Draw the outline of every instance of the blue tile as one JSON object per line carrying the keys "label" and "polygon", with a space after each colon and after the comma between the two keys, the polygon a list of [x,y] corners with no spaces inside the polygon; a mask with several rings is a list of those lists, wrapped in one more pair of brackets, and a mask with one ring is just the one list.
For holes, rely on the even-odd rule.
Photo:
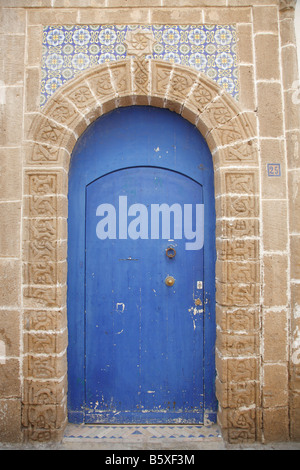
{"label": "blue tile", "polygon": [[150,48],[150,53],[146,52],[144,56],[150,59],[158,59],[191,67],[202,72],[215,81],[236,99],[238,99],[238,73],[236,51],[236,27],[232,25],[154,25],[150,26],[128,25],[74,25],[70,26],[45,26],[43,32],[42,76],[41,87],[41,106],[45,105],[50,96],[63,84],[84,70],[102,63],[124,59],[128,56],[128,39],[130,35],[138,33],[146,34],[151,37]]}

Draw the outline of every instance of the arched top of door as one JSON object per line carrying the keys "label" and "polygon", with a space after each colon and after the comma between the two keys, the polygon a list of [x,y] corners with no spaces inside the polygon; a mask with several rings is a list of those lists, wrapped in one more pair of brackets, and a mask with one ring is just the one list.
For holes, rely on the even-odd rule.
{"label": "arched top of door", "polygon": [[214,82],[204,75],[189,67],[169,64],[164,61],[131,58],[123,60],[102,64],[83,72],[60,88],[34,118],[27,137],[27,160],[29,164],[62,166],[67,170],[73,148],[78,138],[93,121],[102,115],[116,108],[135,105],[146,105],[169,109],[179,114],[197,127],[206,140],[212,154],[215,167],[232,165],[240,167],[257,164],[256,126],[254,113],[241,110],[237,102]]}

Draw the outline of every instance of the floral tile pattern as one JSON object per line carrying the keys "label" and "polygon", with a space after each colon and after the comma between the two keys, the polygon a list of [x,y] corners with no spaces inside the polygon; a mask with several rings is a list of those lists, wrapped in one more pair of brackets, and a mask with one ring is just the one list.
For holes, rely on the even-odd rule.
{"label": "floral tile pattern", "polygon": [[158,59],[191,67],[206,74],[210,78],[214,80],[237,100],[239,88],[236,49],[236,29],[234,25],[186,25],[182,26],[158,25],[147,26],[131,25],[75,25],[70,26],[45,26],[43,33],[43,50],[42,63],[41,106],[45,105],[49,97],[64,83],[82,71],[105,62],[120,60],[133,55],[143,56],[149,59]]}

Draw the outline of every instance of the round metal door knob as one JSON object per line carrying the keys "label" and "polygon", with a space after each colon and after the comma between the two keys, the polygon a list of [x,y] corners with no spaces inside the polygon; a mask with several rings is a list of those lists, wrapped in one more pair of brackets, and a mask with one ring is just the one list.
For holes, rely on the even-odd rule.
{"label": "round metal door knob", "polygon": [[167,276],[166,280],[165,278],[165,284],[170,287],[174,285],[175,281],[174,277],[170,276]]}

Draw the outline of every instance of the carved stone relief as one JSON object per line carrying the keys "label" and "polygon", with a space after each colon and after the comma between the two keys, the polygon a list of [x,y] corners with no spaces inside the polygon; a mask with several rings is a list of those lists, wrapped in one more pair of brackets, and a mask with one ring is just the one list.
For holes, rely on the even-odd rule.
{"label": "carved stone relief", "polygon": [[[215,83],[193,70],[161,61],[151,61],[138,57],[98,66],[62,86],[33,121],[26,145],[27,164],[24,183],[27,212],[25,219],[26,233],[24,241],[24,342],[26,353],[24,360],[23,424],[27,440],[38,441],[58,439],[66,423],[66,388],[61,386],[66,380],[67,363],[66,358],[66,206],[68,160],[77,137],[86,127],[90,121],[105,112],[109,102],[109,110],[118,107],[121,99],[133,105],[137,98],[143,98],[152,105],[176,107],[205,133],[214,161],[216,173],[217,255],[217,311],[218,333],[216,362],[218,379],[217,393],[221,404],[220,419],[231,442],[243,442],[255,439],[260,420],[252,405],[259,407],[257,389],[259,382],[257,359],[259,351],[259,340],[257,335],[260,293],[258,226],[259,208],[257,192],[258,171],[256,150],[253,141],[255,132],[248,117],[240,112],[234,99],[222,93]],[[141,37],[138,32],[130,36],[130,43],[144,52],[151,37]]]}

